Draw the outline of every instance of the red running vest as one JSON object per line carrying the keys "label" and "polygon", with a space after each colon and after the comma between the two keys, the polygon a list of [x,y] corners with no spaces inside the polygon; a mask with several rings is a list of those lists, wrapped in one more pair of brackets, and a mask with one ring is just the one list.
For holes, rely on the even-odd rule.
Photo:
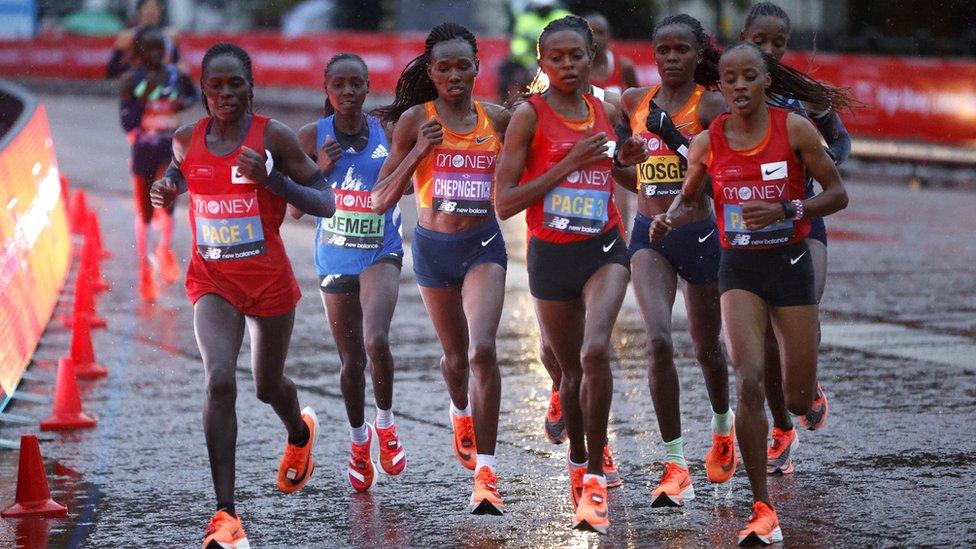
{"label": "red running vest", "polygon": [[[185,284],[187,295],[193,303],[207,293],[217,294],[246,314],[252,316],[278,316],[294,309],[301,295],[279,233],[286,211],[286,202],[265,187],[237,174],[237,160],[241,147],[224,156],[213,155],[206,146],[206,134],[211,118],[203,118],[196,124],[186,156],[180,168],[189,185],[189,219],[193,240],[193,250]],[[253,115],[250,127],[242,144],[256,151],[264,151],[264,135],[268,117]]]}
{"label": "red running vest", "polygon": [[[620,224],[620,216],[613,200],[615,182],[611,173],[613,160],[609,157],[570,173],[540,201],[527,209],[526,220],[531,234],[544,241],[555,243],[579,242],[595,237]],[[556,113],[541,95],[533,95],[527,100],[537,113],[536,131],[530,146],[520,185],[538,177],[562,160],[580,139],[603,131],[615,142],[615,133],[606,115],[602,102],[590,94],[585,94],[584,99],[588,105],[589,115],[585,120],[569,120]]]}
{"label": "red running vest", "polygon": [[724,124],[731,114],[723,113],[709,127],[710,147],[708,172],[712,179],[714,202],[722,247],[738,249],[767,249],[793,244],[805,238],[810,230],[809,217],[796,221],[787,219],[757,230],[746,230],[742,216],[742,202],[755,200],[776,203],[805,197],[805,169],[790,145],[786,122],[790,112],[784,109],[769,107],[769,125],[764,138],[756,147],[743,151],[731,150],[724,133]]}

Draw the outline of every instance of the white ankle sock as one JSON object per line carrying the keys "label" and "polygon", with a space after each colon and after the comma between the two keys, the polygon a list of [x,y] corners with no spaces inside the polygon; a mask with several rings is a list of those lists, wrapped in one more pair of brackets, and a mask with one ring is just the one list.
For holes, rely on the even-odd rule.
{"label": "white ankle sock", "polygon": [[383,410],[377,407],[376,410],[375,426],[379,428],[388,428],[394,424],[394,415],[392,410]]}
{"label": "white ankle sock", "polygon": [[477,454],[475,472],[481,469],[482,466],[488,466],[491,471],[495,471],[496,460],[494,455]]}
{"label": "white ankle sock", "polygon": [[350,433],[351,439],[354,443],[358,444],[362,444],[367,442],[369,438],[368,430],[367,426],[364,422],[360,427],[350,427]]}
{"label": "white ankle sock", "polygon": [[464,409],[458,409],[454,404],[451,400],[451,410],[454,415],[460,417],[466,417],[471,415],[471,404],[469,399],[467,404]]}
{"label": "white ankle sock", "polygon": [[584,484],[588,482],[589,480],[594,479],[598,480],[598,481],[602,487],[606,488],[606,480],[605,476],[586,473],[583,479]]}

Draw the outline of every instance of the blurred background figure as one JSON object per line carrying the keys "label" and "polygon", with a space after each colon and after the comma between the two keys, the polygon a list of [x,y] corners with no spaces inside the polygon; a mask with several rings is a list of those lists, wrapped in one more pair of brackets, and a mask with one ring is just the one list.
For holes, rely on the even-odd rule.
{"label": "blurred background figure", "polygon": [[138,0],[131,18],[131,26],[119,33],[106,69],[106,78],[116,78],[135,66],[139,63],[139,58],[134,50],[135,36],[145,28],[161,28],[164,41],[164,64],[179,63],[179,53],[176,44],[177,33],[174,29],[166,28],[166,7],[161,0]]}
{"label": "blurred background figure", "polygon": [[591,84],[612,92],[619,94],[629,88],[640,86],[638,81],[633,61],[627,57],[615,55],[613,51],[608,48],[608,43],[612,36],[610,25],[606,17],[598,12],[589,12],[584,17],[593,32],[595,55],[589,79]]}
{"label": "blurred background figure", "polygon": [[510,0],[509,5],[512,16],[511,38],[509,44],[509,58],[499,66],[499,100],[503,103],[507,102],[523,91],[536,73],[537,41],[544,28],[551,22],[571,14],[559,0]]}

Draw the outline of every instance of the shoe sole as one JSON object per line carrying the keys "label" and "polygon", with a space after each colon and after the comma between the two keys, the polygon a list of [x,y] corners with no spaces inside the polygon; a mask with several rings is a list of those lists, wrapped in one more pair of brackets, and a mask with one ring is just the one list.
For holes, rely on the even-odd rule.
{"label": "shoe sole", "polygon": [[[547,417],[544,423],[544,433],[548,442],[555,445],[559,445],[568,440],[568,433],[565,427],[565,422],[550,423]],[[552,434],[555,430],[556,435]],[[554,426],[555,428],[549,427]]]}
{"label": "shoe sole", "polygon": [[472,460],[470,464],[464,461],[461,456],[461,453],[458,448],[456,442],[456,438],[454,434],[454,428],[453,415],[450,408],[450,402],[449,404],[449,419],[452,435],[452,447],[457,461],[465,468],[469,470],[474,471],[476,463]]}
{"label": "shoe sole", "polygon": [[829,412],[829,401],[825,398],[822,415],[818,423],[809,423],[803,415],[803,419],[798,419],[798,421],[806,430],[815,431],[825,427]]}
{"label": "shoe sole", "polygon": [[679,507],[683,506],[685,501],[691,500],[695,498],[695,494],[693,485],[689,485],[676,496],[672,496],[666,493],[659,494],[652,502],[651,508],[668,507]]}
{"label": "shoe sole", "polygon": [[593,532],[604,535],[607,533],[608,525],[591,525],[588,521],[584,520],[574,521],[572,528],[576,530],[586,531]]}
{"label": "shoe sole", "polygon": [[301,482],[296,485],[289,486],[288,490],[283,490],[279,485],[279,490],[284,493],[289,494],[296,492],[305,486],[312,477],[315,469],[314,452],[314,448],[320,433],[320,426],[315,411],[310,407],[307,406],[301,410],[301,415],[308,415],[311,417],[314,430],[309,439],[308,444],[310,444],[309,453],[309,470]]}
{"label": "shoe sole", "polygon": [[750,532],[747,536],[740,536],[738,543],[741,546],[767,546],[776,543],[782,542],[784,538],[780,527],[776,527],[768,536],[760,536],[754,532]]}
{"label": "shoe sole", "polygon": [[792,444],[790,450],[790,455],[785,466],[770,466],[767,462],[767,475],[777,475],[777,476],[790,474],[794,473],[794,467],[793,458],[795,457],[799,444],[799,437],[797,435]]}
{"label": "shoe sole", "polygon": [[226,544],[213,540],[206,545],[206,549],[250,549],[249,541],[246,538],[234,544]]}
{"label": "shoe sole", "polygon": [[504,516],[503,506],[499,507],[487,499],[483,499],[479,504],[475,505],[473,504],[469,505],[470,513],[474,515],[481,515]]}

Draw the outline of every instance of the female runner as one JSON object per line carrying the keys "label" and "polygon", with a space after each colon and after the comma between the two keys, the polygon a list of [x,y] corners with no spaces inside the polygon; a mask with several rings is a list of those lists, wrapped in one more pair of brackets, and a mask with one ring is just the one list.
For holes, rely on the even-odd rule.
{"label": "female runner", "polygon": [[492,208],[492,176],[509,114],[503,107],[472,100],[472,93],[479,66],[476,40],[469,30],[452,22],[435,26],[427,37],[424,53],[410,62],[397,82],[395,102],[376,112],[386,123],[396,123],[392,147],[372,194],[374,214],[393,208],[414,180],[419,214],[412,244],[415,275],[427,310],[444,351],[440,366],[449,391],[454,453],[461,465],[476,472],[469,510],[475,514],[502,514],[504,504],[496,485],[495,454],[501,385],[496,353],[496,335],[503,303],[507,257],[503,238]]}
{"label": "female runner", "polygon": [[309,407],[300,410],[295,384],[282,373],[300,293],[279,233],[288,202],[310,214],[329,218],[335,211],[334,197],[319,169],[302,151],[294,133],[281,123],[252,113],[253,81],[250,58],[244,50],[234,44],[218,43],[208,50],[202,60],[201,87],[208,116],[193,125],[180,128],[173,138],[174,159],[164,178],[154,183],[151,193],[154,207],[168,207],[180,192],[190,191],[190,224],[195,248],[186,277],[186,291],[194,306],[194,329],[205,367],[206,385],[203,421],[218,507],[205,533],[203,547],[244,548],[249,546],[234,504],[236,423],[236,364],[246,324],[251,336],[251,365],[258,399],[271,405],[287,430],[287,439],[277,475],[277,488],[289,494],[305,486],[314,470],[312,451],[319,431],[315,412]]}
{"label": "female runner", "polygon": [[628,90],[623,97],[623,109],[630,122],[631,131],[649,143],[650,158],[621,179],[626,189],[638,191],[638,207],[629,247],[634,291],[645,325],[649,362],[648,381],[666,453],[665,467],[660,483],[652,492],[652,506],[680,506],[695,493],[684,452],[679,405],[680,387],[674,361],[671,333],[672,310],[679,277],[687,283],[683,287],[691,335],[712,408],[713,444],[704,461],[710,482],[724,483],[733,475],[737,461],[734,449],[733,413],[729,410],[728,371],[719,337],[721,322],[717,281],[720,252],[714,215],[706,200],[702,219],[676,230],[657,245],[648,241],[652,217],[665,213],[682,185],[688,139],[706,128],[727,107],[717,88],[719,51],[698,20],[684,14],[666,16],[654,29],[652,42],[661,85]]}
{"label": "female runner", "polygon": [[170,285],[178,279],[180,268],[171,246],[173,226],[173,205],[156,212],[150,202],[149,194],[151,183],[162,175],[172,159],[172,146],[173,134],[179,127],[179,113],[190,107],[197,98],[197,92],[189,77],[174,64],[165,62],[164,36],[161,29],[147,26],[137,33],[135,40],[135,52],[140,63],[123,76],[120,91],[120,123],[128,134],[131,145],[130,165],[136,206],[135,230],[136,246],[140,272],[139,293],[146,302],[154,302],[157,295],[157,287],[147,252],[148,231],[155,212],[160,225],[160,240],[153,255],[163,282]]}
{"label": "female runner", "polygon": [[551,85],[545,93],[534,95],[516,109],[507,132],[502,159],[496,174],[497,187],[496,210],[503,220],[527,208],[527,221],[532,235],[527,253],[530,286],[545,341],[563,372],[558,391],[569,437],[570,496],[576,508],[572,526],[604,533],[609,526],[603,459],[613,382],[610,366],[610,335],[626,290],[629,273],[625,248],[619,227],[619,215],[613,201],[612,161],[632,165],[647,159],[643,142],[633,137],[616,149],[611,136],[620,111],[581,90],[587,81],[594,53],[592,32],[584,19],[571,15],[548,24],[539,40],[539,62]]}
{"label": "female runner", "polygon": [[[818,325],[812,261],[804,239],[810,232],[810,216],[826,216],[847,206],[847,196],[836,167],[820,145],[820,137],[814,126],[801,116],[765,104],[766,95],[786,90],[798,98],[841,107],[850,105],[850,99],[842,92],[817,83],[763,55],[756,46],[745,42],[726,51],[720,62],[721,91],[732,111],[720,116],[691,143],[685,184],[670,214],[656,217],[651,229],[651,242],[660,242],[672,228],[686,224],[704,189],[706,173],[711,177],[723,252],[719,271],[722,323],[737,380],[738,406],[735,420],[737,436],[754,497],[753,516],[739,535],[740,544],[760,542],[768,544],[784,539],[776,513],[771,506],[766,482],[765,447],[768,424],[765,416],[763,380],[766,327],[770,317],[784,365],[784,389],[789,409],[805,413],[816,393]],[[807,172],[820,182],[824,191],[812,198],[805,199]]]}
{"label": "female runner", "polygon": [[[774,425],[767,455],[767,471],[774,474],[790,474],[794,469],[792,456],[797,440],[797,435],[783,396],[780,357],[774,344],[768,343],[766,353],[766,394]],[[781,7],[769,2],[759,2],[750,9],[739,39],[754,44],[780,62],[787,51],[790,32],[790,18]],[[808,118],[815,124],[827,143],[827,153],[837,165],[845,161],[850,153],[851,139],[838,114],[828,105],[820,105],[800,101],[790,96],[780,95],[768,99],[771,105],[788,109]],[[827,269],[827,235],[823,218],[811,218],[811,231],[806,240],[814,266],[815,294],[819,304],[824,292]],[[826,424],[829,408],[827,397],[818,382],[816,398],[807,413],[797,417],[801,426],[810,430],[820,429]],[[807,178],[807,198],[814,195],[813,179]],[[773,340],[771,326],[767,335],[767,343]]]}
{"label": "female runner", "polygon": [[[326,117],[303,127],[298,135],[303,151],[318,163],[336,197],[336,215],[319,219],[315,248],[315,262],[320,278],[320,289],[331,332],[341,359],[341,388],[350,425],[351,447],[347,476],[355,491],[369,490],[377,478],[371,450],[374,434],[378,438],[380,465],[389,476],[400,475],[407,465],[406,454],[397,434],[392,409],[394,366],[389,344],[389,330],[398,296],[399,278],[403,255],[399,209],[396,204],[382,213],[373,213],[370,194],[390,147],[389,127],[362,110],[369,88],[368,68],[360,57],[350,53],[340,53],[331,58],[325,69]],[[365,369],[369,362],[377,413],[372,425],[364,420]]]}

